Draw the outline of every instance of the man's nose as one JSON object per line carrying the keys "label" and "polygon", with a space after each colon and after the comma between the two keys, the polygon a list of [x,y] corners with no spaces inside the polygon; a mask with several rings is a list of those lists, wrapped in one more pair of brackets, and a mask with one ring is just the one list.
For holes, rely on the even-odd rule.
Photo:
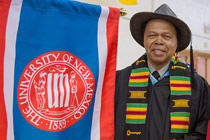
{"label": "man's nose", "polygon": [[163,38],[161,36],[157,36],[156,41],[155,39],[155,44],[159,45],[163,45]]}

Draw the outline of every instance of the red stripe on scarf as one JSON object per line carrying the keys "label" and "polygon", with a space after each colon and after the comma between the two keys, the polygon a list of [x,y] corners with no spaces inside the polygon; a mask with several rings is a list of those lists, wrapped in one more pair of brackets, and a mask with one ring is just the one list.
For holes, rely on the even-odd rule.
{"label": "red stripe on scarf", "polygon": [[126,114],[131,115],[146,115],[147,112],[145,111],[146,112],[136,111],[126,111]]}
{"label": "red stripe on scarf", "polygon": [[146,78],[149,78],[149,74],[148,76],[130,76],[130,79],[139,79],[144,78],[142,79]]}
{"label": "red stripe on scarf", "polygon": [[189,125],[189,122],[185,121],[171,121],[171,124],[184,125]]}
{"label": "red stripe on scarf", "polygon": [[191,87],[191,85],[189,84],[171,84],[171,87]]}

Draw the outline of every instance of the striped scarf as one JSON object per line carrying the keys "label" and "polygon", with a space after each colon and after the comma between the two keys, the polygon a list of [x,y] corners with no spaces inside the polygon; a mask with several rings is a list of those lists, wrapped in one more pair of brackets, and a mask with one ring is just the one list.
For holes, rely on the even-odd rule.
{"label": "striped scarf", "polygon": [[[148,99],[148,95],[147,90],[148,92],[149,73],[149,69],[146,62],[147,58],[146,53],[138,60],[133,64],[129,80],[129,87],[127,103],[126,107],[126,111],[125,140],[139,140],[144,139],[144,133],[145,129],[144,128],[146,123],[147,115]],[[170,118],[171,124],[170,135],[170,139],[174,140],[181,137],[184,133],[188,133],[189,129],[190,111],[191,87],[190,74],[189,70],[186,64],[181,61],[179,57],[173,56],[170,63],[169,67],[170,83]]]}

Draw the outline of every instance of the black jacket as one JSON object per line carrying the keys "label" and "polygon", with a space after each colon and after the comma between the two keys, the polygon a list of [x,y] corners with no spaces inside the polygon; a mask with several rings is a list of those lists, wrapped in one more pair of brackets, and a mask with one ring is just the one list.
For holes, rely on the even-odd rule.
{"label": "black jacket", "polygon": [[[149,81],[149,104],[147,112],[146,124],[146,128],[144,136],[144,140],[169,140],[170,124],[169,105],[170,93],[169,76],[167,76],[162,79],[158,81],[154,86]],[[180,139],[201,140],[205,140],[207,131],[207,125],[208,121],[207,116],[207,106],[208,88],[208,84],[202,77],[195,73],[195,83],[192,89],[192,102],[190,119],[189,134],[183,134],[183,137]],[[131,70],[131,67],[127,67],[127,68],[117,72],[116,82],[115,105],[115,140],[123,140],[125,123],[126,107],[128,92],[128,83]]]}

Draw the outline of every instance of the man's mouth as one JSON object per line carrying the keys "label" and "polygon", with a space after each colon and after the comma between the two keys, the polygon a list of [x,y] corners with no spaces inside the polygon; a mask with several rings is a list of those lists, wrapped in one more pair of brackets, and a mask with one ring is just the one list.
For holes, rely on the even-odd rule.
{"label": "man's mouth", "polygon": [[165,53],[165,51],[160,49],[153,49],[152,52],[156,55],[161,55]]}

